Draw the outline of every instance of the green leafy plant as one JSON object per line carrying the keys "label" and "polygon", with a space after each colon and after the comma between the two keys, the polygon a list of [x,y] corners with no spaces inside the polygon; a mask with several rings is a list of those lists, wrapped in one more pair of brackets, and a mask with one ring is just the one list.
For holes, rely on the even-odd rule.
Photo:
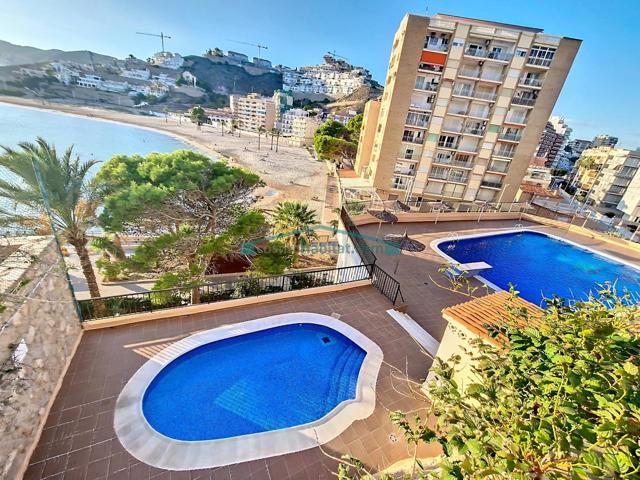
{"label": "green leafy plant", "polygon": [[296,201],[283,201],[278,203],[273,213],[273,230],[276,235],[284,235],[283,240],[292,247],[294,254],[299,254],[300,246],[309,244],[316,236],[315,232],[310,228],[317,224],[316,214],[307,204]]}
{"label": "green leafy plant", "polygon": [[[640,339],[638,332],[639,306],[631,304],[629,296],[617,297],[611,285],[607,285],[587,301],[570,303],[558,298],[548,300],[548,307],[540,321],[533,322],[525,311],[510,306],[510,317],[498,333],[501,339],[498,346],[478,338],[470,339],[472,379],[468,384],[461,384],[455,379],[461,360],[457,355],[445,362],[437,358],[431,370],[435,378],[428,386],[429,403],[425,402],[429,415],[410,419],[401,412],[391,413],[391,420],[404,435],[409,444],[439,442],[443,452],[438,468],[429,473],[417,460],[405,478],[478,479],[565,479],[638,478],[640,474]],[[341,479],[370,478],[367,471],[347,458],[341,469]]]}

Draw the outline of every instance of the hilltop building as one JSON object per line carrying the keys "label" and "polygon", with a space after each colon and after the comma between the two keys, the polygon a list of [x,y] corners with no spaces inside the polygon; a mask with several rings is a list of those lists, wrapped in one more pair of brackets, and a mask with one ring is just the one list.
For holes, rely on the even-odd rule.
{"label": "hilltop building", "polygon": [[320,65],[305,66],[294,69],[283,67],[282,70],[284,91],[319,94],[335,98],[350,94],[362,86],[371,85],[371,73],[363,67],[355,67],[331,55],[324,55],[325,63]]}
{"label": "hilltop building", "polygon": [[581,40],[549,35],[536,28],[438,14],[432,17],[406,15],[395,35],[384,93],[380,101],[368,102],[355,167],[366,188],[374,188],[382,198],[400,198],[420,207],[425,200],[512,201],[533,156],[543,130],[580,46]]}
{"label": "hilltop building", "polygon": [[235,95],[230,95],[230,106],[238,128],[242,130],[257,132],[261,127],[268,131],[275,127],[276,112],[275,103],[272,98],[264,97],[256,93],[252,93],[245,96]]}
{"label": "hilltop building", "polygon": [[171,69],[176,70],[182,67],[184,63],[184,58],[177,53],[162,51],[164,52],[159,52],[153,55],[150,60],[151,64],[162,67]]}

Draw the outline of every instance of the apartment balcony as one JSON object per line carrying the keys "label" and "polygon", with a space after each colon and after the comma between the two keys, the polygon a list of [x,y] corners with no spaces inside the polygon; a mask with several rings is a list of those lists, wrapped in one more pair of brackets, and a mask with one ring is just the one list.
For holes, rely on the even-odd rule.
{"label": "apartment balcony", "polygon": [[531,66],[535,66],[544,68],[548,68],[550,67],[553,60],[553,59],[540,58],[536,57],[529,57],[527,60],[526,64]]}
{"label": "apartment balcony", "polygon": [[468,116],[473,118],[485,120],[489,119],[490,115],[490,111],[489,109],[483,110],[475,109],[471,109],[467,114]]}
{"label": "apartment balcony", "polygon": [[463,161],[455,159],[451,157],[445,157],[443,156],[439,158],[437,156],[433,161],[434,164],[450,166],[460,168],[469,169],[473,169],[473,162],[469,161]]}
{"label": "apartment balcony", "polygon": [[456,150],[458,147],[458,143],[456,142],[443,142],[439,141],[438,144],[438,148],[448,149],[452,150]]}
{"label": "apartment balcony", "polygon": [[482,187],[499,190],[502,189],[503,185],[502,182],[495,182],[487,181],[483,180],[482,182],[481,180],[481,187]]}
{"label": "apartment balcony", "polygon": [[495,173],[500,174],[506,174],[509,168],[509,164],[508,163],[498,162],[493,162],[489,164],[487,168],[487,172]]}
{"label": "apartment balcony", "polygon": [[506,62],[510,61],[513,56],[513,53],[502,52],[494,51],[489,51],[485,49],[479,48],[470,47],[466,47],[464,51],[465,55],[478,58],[484,58],[492,60],[502,61]]}
{"label": "apartment balcony", "polygon": [[436,92],[438,88],[439,84],[435,83],[428,82],[424,81],[426,82],[416,82],[414,89],[425,91],[432,92]]}
{"label": "apartment balcony", "polygon": [[504,75],[500,73],[490,72],[484,72],[480,75],[480,79],[481,81],[494,82],[502,82],[503,76]]}
{"label": "apartment balcony", "polygon": [[478,145],[474,145],[476,146],[462,144],[457,147],[458,151],[462,153],[475,154],[479,152],[480,146]]}
{"label": "apartment balcony", "polygon": [[498,138],[501,140],[513,142],[519,142],[521,139],[522,135],[519,133],[503,132],[498,135]]}
{"label": "apartment balcony", "polygon": [[471,88],[454,88],[454,89],[452,93],[453,96],[458,96],[470,98],[473,98],[473,89]]}
{"label": "apartment balcony", "polygon": [[527,118],[526,115],[509,115],[505,118],[504,123],[506,123],[518,125],[526,125]]}
{"label": "apartment balcony", "polygon": [[529,87],[537,88],[541,88],[543,83],[542,81],[536,78],[530,78],[522,77],[519,82],[519,85]]}
{"label": "apartment balcony", "polygon": [[432,73],[441,74],[445,68],[441,65],[434,65],[426,63],[420,63],[418,69],[419,71]]}
{"label": "apartment balcony", "polygon": [[424,129],[428,128],[429,121],[427,120],[416,120],[408,119],[405,123],[405,125],[410,127]]}
{"label": "apartment balcony", "polygon": [[494,92],[476,91],[473,94],[473,98],[492,102],[496,100],[498,94]]}
{"label": "apartment balcony", "polygon": [[485,129],[484,127],[480,127],[466,126],[463,131],[464,134],[480,136],[484,135]]}
{"label": "apartment balcony", "polygon": [[410,109],[423,111],[428,112],[432,111],[433,107],[433,103],[416,101],[412,99],[409,106]]}
{"label": "apartment balcony", "polygon": [[479,79],[481,74],[481,73],[480,69],[462,69],[458,71],[458,76],[465,77],[473,79]]}
{"label": "apartment balcony", "polygon": [[449,49],[449,44],[447,43],[443,43],[442,41],[436,40],[435,41],[429,38],[425,43],[424,45],[424,49],[429,50],[441,52],[447,52]]}
{"label": "apartment balcony", "polygon": [[433,179],[447,181],[449,177],[449,173],[447,172],[433,172],[433,171],[429,173],[428,178]]}
{"label": "apartment balcony", "polygon": [[416,144],[423,144],[424,140],[424,137],[419,137],[409,136],[403,135],[402,140],[404,142],[406,142]]}
{"label": "apartment balcony", "polygon": [[470,176],[466,175],[461,175],[463,176],[457,175],[449,175],[448,181],[451,182],[457,183],[466,184]]}
{"label": "apartment balcony", "polygon": [[400,166],[396,166],[394,170],[394,174],[398,175],[413,176],[415,175],[415,169],[413,169],[409,167]]}
{"label": "apartment balcony", "polygon": [[469,114],[469,110],[467,107],[463,107],[457,106],[453,105],[455,106],[450,106],[446,113],[451,115],[455,115],[466,116]]}
{"label": "apartment balcony", "polygon": [[493,153],[492,156],[494,156],[504,158],[511,159],[514,157],[515,151],[514,149],[499,149]]}
{"label": "apartment balcony", "polygon": [[525,106],[528,107],[533,107],[535,104],[536,100],[535,98],[527,97],[513,97],[511,103],[515,105]]}

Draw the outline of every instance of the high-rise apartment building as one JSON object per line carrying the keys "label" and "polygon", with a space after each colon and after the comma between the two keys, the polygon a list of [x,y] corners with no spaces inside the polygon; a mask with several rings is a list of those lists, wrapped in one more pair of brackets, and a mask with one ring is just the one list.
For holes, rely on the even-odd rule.
{"label": "high-rise apartment building", "polygon": [[515,196],[580,45],[580,40],[547,35],[539,29],[439,14],[432,17],[406,15],[395,35],[383,98],[367,105],[355,168],[367,186],[375,188],[382,198],[401,198],[419,203],[429,199],[454,199],[468,201],[511,201]]}
{"label": "high-rise apartment building", "polygon": [[584,150],[580,158],[578,174],[580,188],[586,193],[588,202],[602,213],[610,212],[620,217],[625,213],[632,215],[636,208],[633,200],[637,194],[633,189],[620,209],[619,205],[631,186],[636,184],[635,177],[640,176],[640,152],[607,146],[602,146]]}
{"label": "high-rise apartment building", "polygon": [[618,137],[614,137],[607,134],[601,134],[594,137],[592,143],[592,147],[608,146],[615,147],[619,141]]}
{"label": "high-rise apartment building", "polygon": [[235,95],[230,95],[230,106],[237,126],[240,130],[244,130],[257,132],[261,127],[268,131],[275,127],[276,109],[275,104],[272,98],[268,97],[264,97],[256,93],[252,93],[245,96]]}

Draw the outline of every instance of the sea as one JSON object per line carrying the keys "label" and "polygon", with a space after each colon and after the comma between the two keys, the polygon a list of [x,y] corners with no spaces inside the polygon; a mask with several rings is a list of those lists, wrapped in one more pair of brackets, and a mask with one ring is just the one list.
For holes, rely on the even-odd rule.
{"label": "sea", "polygon": [[[60,154],[70,145],[74,145],[74,152],[80,155],[81,160],[89,160],[96,159],[103,163],[116,154],[139,154],[144,155],[154,152],[169,152],[179,149],[192,149],[189,145],[172,137],[146,129],[112,122],[33,108],[16,106],[0,103],[0,146],[16,147],[18,143],[25,141],[32,142],[39,136],[56,146]],[[100,169],[98,164],[94,170]]]}

